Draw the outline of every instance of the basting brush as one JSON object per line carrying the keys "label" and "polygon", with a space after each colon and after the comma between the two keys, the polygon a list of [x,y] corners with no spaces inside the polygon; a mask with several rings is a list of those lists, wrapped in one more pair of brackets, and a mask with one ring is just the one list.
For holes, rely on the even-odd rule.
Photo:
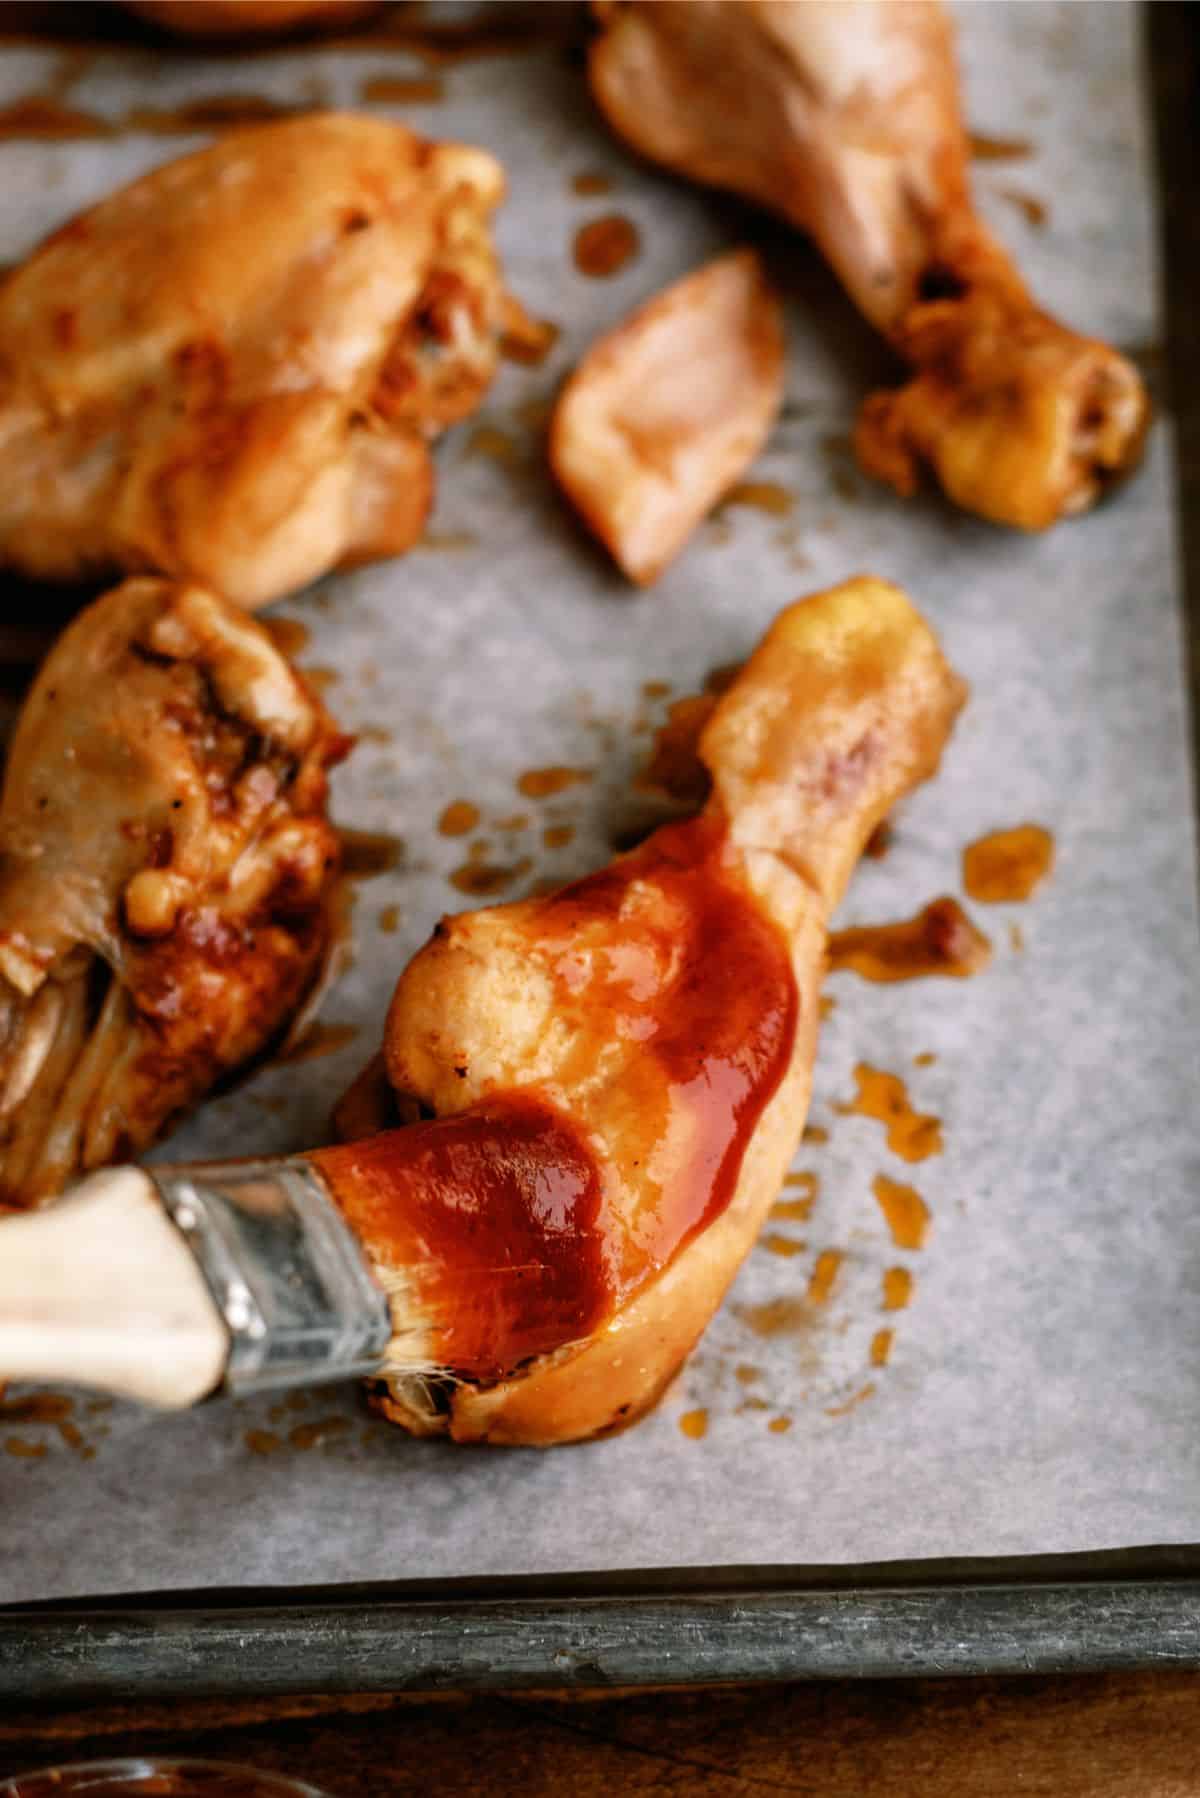
{"label": "basting brush", "polygon": [[83,1384],[159,1407],[184,1408],[219,1390],[235,1394],[391,1372],[430,1372],[428,1311],[402,1273],[377,1265],[333,1197],[338,1175],[324,1173],[315,1158],[299,1158],[147,1168],[126,1166],[96,1172],[51,1206],[0,1222],[0,1379]]}

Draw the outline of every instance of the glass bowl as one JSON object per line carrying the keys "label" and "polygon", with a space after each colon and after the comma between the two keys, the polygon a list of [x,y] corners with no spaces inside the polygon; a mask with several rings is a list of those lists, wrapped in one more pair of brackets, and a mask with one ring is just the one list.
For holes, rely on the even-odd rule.
{"label": "glass bowl", "polygon": [[0,1798],[73,1798],[86,1794],[88,1798],[331,1798],[315,1788],[280,1775],[234,1764],[156,1757],[148,1759],[140,1757],[51,1768],[19,1775],[0,1786]]}

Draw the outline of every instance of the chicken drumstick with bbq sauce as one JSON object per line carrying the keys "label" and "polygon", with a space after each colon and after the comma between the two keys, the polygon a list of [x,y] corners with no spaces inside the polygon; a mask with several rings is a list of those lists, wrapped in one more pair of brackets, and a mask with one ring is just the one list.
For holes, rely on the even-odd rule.
{"label": "chicken drumstick with bbq sauce", "polygon": [[[446,918],[400,979],[387,1018],[383,1055],[389,1084],[418,1122],[312,1155],[393,1294],[393,1310],[413,1320],[410,1361],[378,1389],[380,1408],[410,1430],[468,1441],[545,1445],[585,1438],[632,1421],[658,1398],[713,1316],[779,1187],[803,1126],[815,1048],[828,919],[873,828],[908,789],[933,773],[965,692],[924,621],[897,587],[863,577],[786,609],[706,721],[697,750],[711,786],[698,817],[662,828],[631,854],[553,895]],[[343,1127],[372,1128],[371,1071],[341,1114]]]}
{"label": "chicken drumstick with bbq sauce", "polygon": [[1085,508],[1138,457],[1148,418],[1148,399],[1136,369],[1113,348],[1066,328],[1036,305],[1010,258],[973,209],[951,22],[939,0],[595,0],[603,32],[591,47],[592,90],[614,129],[644,155],[706,183],[732,189],[768,206],[811,235],[864,315],[916,371],[907,386],[870,396],[860,415],[855,444],[864,468],[909,495],[926,463],[955,503],[999,523],[1036,531]]}

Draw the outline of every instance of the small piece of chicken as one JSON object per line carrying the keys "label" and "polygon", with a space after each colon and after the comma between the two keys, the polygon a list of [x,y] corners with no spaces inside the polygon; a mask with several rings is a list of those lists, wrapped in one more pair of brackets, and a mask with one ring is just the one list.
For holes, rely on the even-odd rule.
{"label": "small piece of chicken", "polygon": [[116,568],[193,578],[247,607],[268,603],[333,568],[402,552],[418,537],[432,500],[431,438],[475,407],[494,374],[505,307],[487,219],[503,193],[502,171],[485,151],[425,142],[398,125],[352,115],[322,114],[231,133],[209,148],[155,170],[58,230],[0,289],[0,431],[6,474],[0,498],[0,560],[38,578],[70,579]]}
{"label": "small piece of chicken", "polygon": [[[778,1190],[803,1126],[815,1048],[828,919],[873,828],[908,788],[932,774],[965,692],[921,618],[898,588],[864,577],[788,608],[713,710],[698,743],[712,790],[698,818],[665,827],[610,867],[551,896],[447,918],[400,978],[387,1021],[383,1054],[393,1092],[436,1118],[315,1154],[352,1226],[415,1319],[411,1373],[389,1376],[380,1402],[387,1415],[417,1432],[448,1431],[456,1440],[552,1445],[628,1423],[656,1401],[711,1319]],[[382,1120],[370,1069],[341,1118],[363,1128]]]}
{"label": "small piece of chicken", "polygon": [[267,36],[308,28],[333,29],[358,22],[381,10],[382,0],[123,0],[127,10],[183,37],[228,39]]}
{"label": "small piece of chicken", "polygon": [[811,233],[861,311],[917,369],[909,386],[867,400],[855,441],[862,465],[907,495],[915,489],[920,465],[927,462],[954,501],[994,521],[1033,530],[1088,507],[1138,456],[1148,417],[1147,395],[1135,368],[1109,346],[1069,330],[1036,307],[1012,262],[973,211],[950,20],[937,0],[597,0],[604,31],[591,49],[590,74],[594,94],[616,130],[649,157],[696,178],[749,195]]}
{"label": "small piece of chicken", "polygon": [[785,340],[781,306],[755,253],[744,249],[715,260],[661,292],[592,346],[563,388],[551,424],[549,454],[555,476],[584,519],[631,579],[643,585],[654,581],[714,505],[759,453],[779,412],[783,397]]}
{"label": "small piece of chicken", "polygon": [[23,1204],[56,1192],[75,1175],[146,1149],[179,1113],[277,1038],[318,977],[334,936],[338,840],[325,815],[327,770],[350,745],[254,619],[201,588],[138,577],[95,601],[66,630],[40,671],[17,723],[0,798],[0,1200]]}

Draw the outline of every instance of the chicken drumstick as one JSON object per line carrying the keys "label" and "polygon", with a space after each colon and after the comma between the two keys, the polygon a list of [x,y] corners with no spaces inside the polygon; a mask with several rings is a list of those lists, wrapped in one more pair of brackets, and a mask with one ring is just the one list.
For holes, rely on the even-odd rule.
{"label": "chicken drumstick", "polygon": [[1148,417],[1147,395],[1134,367],[1109,346],[1071,331],[1036,306],[1013,263],[973,210],[950,19],[936,0],[596,0],[604,30],[591,49],[590,76],[594,93],[615,129],[644,154],[707,183],[734,189],[778,212],[812,235],[859,308],[916,369],[908,386],[869,397],[860,417],[855,446],[866,470],[911,494],[926,462],[954,501],[997,522],[1036,531],[1085,508],[1137,458]]}
{"label": "chicken drumstick", "polygon": [[459,1441],[547,1444],[578,1439],[631,1421],[655,1401],[708,1324],[777,1191],[800,1134],[809,1097],[828,918],[872,829],[903,793],[933,772],[966,690],[944,661],[931,631],[898,588],[864,577],[787,609],[707,720],[697,751],[712,787],[698,817],[662,828],[631,854],[557,894],[447,918],[400,978],[387,1021],[383,1056],[394,1091],[433,1119],[314,1154],[356,1232],[416,1320],[410,1368],[386,1380],[379,1400],[387,1415],[420,1434],[446,1431]]}

